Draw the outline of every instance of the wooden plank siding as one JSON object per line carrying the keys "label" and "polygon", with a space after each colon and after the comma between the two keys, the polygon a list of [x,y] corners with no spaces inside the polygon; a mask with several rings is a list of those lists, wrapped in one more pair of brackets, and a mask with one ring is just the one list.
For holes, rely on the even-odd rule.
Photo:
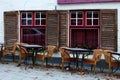
{"label": "wooden plank siding", "polygon": [[59,37],[60,35],[59,40],[59,46],[67,46],[68,45],[67,42],[68,44],[67,40],[69,39],[68,36],[68,11],[59,11],[59,31],[60,29]]}
{"label": "wooden plank siding", "polygon": [[10,45],[14,43],[14,41],[18,40],[18,12],[16,11],[13,11],[9,12],[4,12],[4,42],[6,45]]}
{"label": "wooden plank siding", "polygon": [[47,14],[47,21],[46,34],[46,45],[54,45],[59,46],[59,25],[58,27],[59,23],[59,19],[58,21],[59,17],[59,16],[57,12],[55,11],[48,11]]}
{"label": "wooden plank siding", "polygon": [[117,10],[100,10],[100,17],[101,21],[100,19],[101,27],[101,48],[105,49],[109,49],[117,51]]}
{"label": "wooden plank siding", "polygon": [[68,32],[68,24],[67,26],[68,22],[68,15],[67,17],[68,11],[64,11],[60,10],[62,11],[48,11],[47,14],[47,21],[46,36],[46,45],[56,45],[57,47],[62,46],[66,46],[67,44],[68,37],[67,32],[68,34],[67,30]]}
{"label": "wooden plank siding", "polygon": [[[68,36],[69,25],[68,27],[69,20],[68,16],[69,12],[68,10],[61,10],[53,11],[55,10],[51,11],[53,10],[49,11],[46,11],[47,15],[46,36],[45,34],[46,38],[45,43],[47,45],[56,45],[57,47],[62,46],[64,46],[69,45],[67,41],[68,41],[69,37]],[[116,51],[117,49],[117,10],[115,9],[103,9],[105,10],[100,10],[100,40],[99,38],[100,42],[100,48],[105,49],[111,49]],[[8,40],[16,40],[14,39],[18,40],[18,33],[19,35],[18,26],[18,12],[16,11],[12,11],[8,12],[4,12],[4,39],[5,44],[9,44]]]}

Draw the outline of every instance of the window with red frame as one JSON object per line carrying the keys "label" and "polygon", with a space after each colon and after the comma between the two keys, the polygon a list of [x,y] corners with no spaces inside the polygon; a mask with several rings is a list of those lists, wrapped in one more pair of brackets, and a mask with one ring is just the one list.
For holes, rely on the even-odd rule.
{"label": "window with red frame", "polygon": [[70,14],[70,26],[99,26],[99,11],[71,11]]}
{"label": "window with red frame", "polygon": [[45,25],[46,23],[46,13],[44,12],[35,12],[35,25]]}
{"label": "window with red frame", "polygon": [[27,25],[31,26],[32,24],[32,12],[22,12],[21,15],[21,25],[22,25],[25,26],[23,25],[29,26]]}
{"label": "window with red frame", "polygon": [[97,11],[87,11],[86,14],[86,26],[98,26],[99,24],[99,12]]}
{"label": "window with red frame", "polygon": [[44,12],[21,12],[21,25],[24,26],[42,26],[46,25],[46,13]]}
{"label": "window with red frame", "polygon": [[27,12],[21,12],[21,28],[20,32],[21,30],[20,34],[21,32],[20,36],[21,34],[20,40],[21,38],[21,42],[28,43],[36,44],[45,45],[45,33],[46,19],[46,12],[41,12],[35,11],[31,12],[29,11]]}
{"label": "window with red frame", "polygon": [[99,47],[99,36],[100,38],[99,33],[99,27],[100,29],[99,20],[100,22],[99,18],[100,20],[99,15],[99,11],[97,10],[83,10],[78,11],[70,11],[70,39],[69,37],[70,44],[68,44],[72,47],[79,47],[77,46],[82,47],[97,48]]}
{"label": "window with red frame", "polygon": [[82,26],[83,24],[83,12],[79,11],[76,12],[75,10],[75,12],[71,12],[70,15],[71,18],[70,19],[71,25],[75,26],[79,26],[77,25]]}

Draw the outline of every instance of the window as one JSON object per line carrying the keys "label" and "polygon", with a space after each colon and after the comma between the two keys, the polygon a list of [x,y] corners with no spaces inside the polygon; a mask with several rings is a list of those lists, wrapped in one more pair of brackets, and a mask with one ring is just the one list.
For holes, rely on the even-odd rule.
{"label": "window", "polygon": [[39,44],[44,46],[45,44],[45,34],[46,20],[46,12],[40,11],[28,11],[24,12],[25,11],[21,12],[20,19],[20,25],[21,23],[20,28],[21,29],[20,32],[21,30],[20,34],[20,38],[21,42],[26,43],[32,44],[30,43],[35,44]]}
{"label": "window", "polygon": [[35,25],[45,25],[46,23],[46,16],[45,12],[36,12],[35,15]]}
{"label": "window", "polygon": [[81,27],[96,26],[99,26],[99,11],[87,11],[83,10],[85,11],[71,11],[70,14],[70,26],[74,27],[74,26],[78,27],[82,26]]}
{"label": "window", "polygon": [[21,18],[22,25],[30,25],[28,26],[32,25],[32,12],[24,12],[20,15],[22,15],[21,17],[22,19]]}
{"label": "window", "polygon": [[99,13],[96,11],[87,11],[86,14],[86,26],[98,26],[99,24]]}
{"label": "window", "polygon": [[83,24],[83,12],[71,12],[70,16],[71,18],[70,17],[71,25],[79,26],[77,25],[82,26]]}
{"label": "window", "polygon": [[72,47],[78,46],[81,47],[86,47],[86,46],[90,48],[95,48],[99,47],[99,36],[100,38],[99,33],[100,27],[99,23],[100,25],[99,11],[97,10],[77,10],[75,11],[70,11],[69,17],[70,17],[69,21],[70,25],[70,30],[69,28],[70,35],[70,39],[69,37],[70,44],[68,44]]}
{"label": "window", "polygon": [[46,24],[46,13],[44,12],[21,12],[21,25],[24,26],[45,26]]}

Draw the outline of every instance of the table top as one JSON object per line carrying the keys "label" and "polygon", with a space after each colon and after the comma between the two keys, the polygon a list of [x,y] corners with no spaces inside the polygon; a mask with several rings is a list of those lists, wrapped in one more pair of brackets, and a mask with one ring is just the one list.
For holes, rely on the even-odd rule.
{"label": "table top", "polygon": [[20,46],[27,48],[43,48],[43,46],[34,44],[20,44]]}
{"label": "table top", "polygon": [[116,55],[120,55],[120,52],[110,52],[111,54]]}
{"label": "table top", "polygon": [[1,43],[0,41],[0,45],[3,45],[5,43]]}
{"label": "table top", "polygon": [[65,50],[76,51],[80,51],[85,52],[88,51],[86,52],[91,51],[92,53],[92,50],[81,48],[64,48]]}

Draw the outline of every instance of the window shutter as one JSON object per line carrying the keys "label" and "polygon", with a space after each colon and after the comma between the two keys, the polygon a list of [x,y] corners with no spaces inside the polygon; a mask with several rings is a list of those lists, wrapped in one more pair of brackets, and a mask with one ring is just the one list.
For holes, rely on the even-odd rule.
{"label": "window shutter", "polygon": [[100,13],[100,19],[101,33],[101,48],[106,49],[108,49],[115,50],[116,52],[117,48],[117,10],[111,10],[105,9],[107,10],[101,10]]}
{"label": "window shutter", "polygon": [[68,11],[61,11],[63,10],[59,11],[59,28],[60,32],[59,36],[60,34],[59,43],[60,41],[59,46],[67,46],[68,44],[67,45],[68,41],[67,43],[68,37],[68,33],[67,35],[68,31]]}
{"label": "window shutter", "polygon": [[46,34],[46,45],[54,45],[59,46],[59,25],[58,27],[59,23],[59,20],[58,22],[59,17],[58,13],[55,11],[48,11],[47,14],[47,21]]}
{"label": "window shutter", "polygon": [[6,45],[11,45],[9,44],[14,43],[14,41],[18,40],[18,12],[17,11],[13,11],[11,12],[4,12],[4,40],[6,41],[4,41]]}

